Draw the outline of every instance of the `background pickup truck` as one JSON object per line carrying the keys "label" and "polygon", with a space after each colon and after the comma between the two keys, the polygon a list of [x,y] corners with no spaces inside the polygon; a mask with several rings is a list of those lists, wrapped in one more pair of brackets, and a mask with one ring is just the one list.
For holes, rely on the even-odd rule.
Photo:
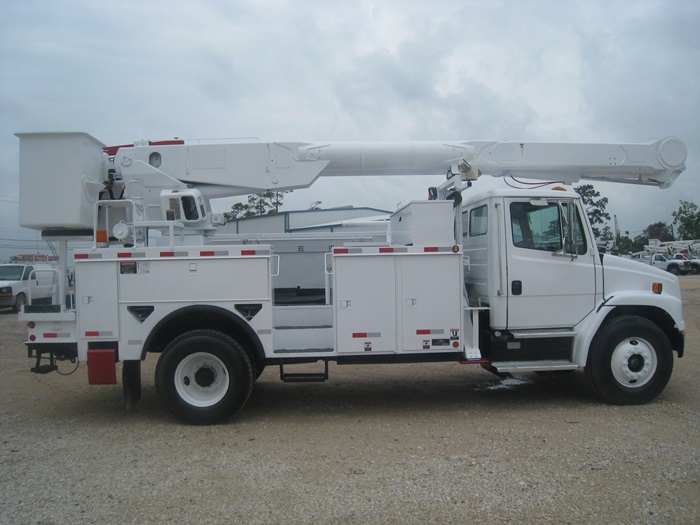
{"label": "background pickup truck", "polygon": [[[0,307],[12,307],[15,312],[19,312],[24,304],[28,302],[31,293],[31,302],[46,302],[51,300],[54,277],[54,273],[50,265],[38,264],[0,264]],[[35,270],[30,282],[30,274]]]}
{"label": "background pickup truck", "polygon": [[674,255],[673,260],[680,261],[688,261],[690,264],[690,273],[694,275],[700,273],[700,259],[694,258],[691,256],[679,253]]}
{"label": "background pickup truck", "polygon": [[648,261],[640,261],[645,262],[653,266],[667,271],[675,275],[684,275],[692,272],[692,267],[689,261],[685,260],[667,259],[664,255],[658,254],[653,254]]}

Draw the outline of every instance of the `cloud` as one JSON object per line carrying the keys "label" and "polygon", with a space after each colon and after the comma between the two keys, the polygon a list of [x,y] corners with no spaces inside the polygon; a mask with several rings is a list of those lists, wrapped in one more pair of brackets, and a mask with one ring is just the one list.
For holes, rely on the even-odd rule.
{"label": "cloud", "polygon": [[[4,195],[17,195],[17,130],[85,130],[106,143],[123,143],[142,138],[259,137],[263,140],[433,140],[478,139],[641,142],[675,134],[683,139],[689,147],[688,169],[670,190],[596,185],[610,200],[610,208],[630,230],[640,230],[659,219],[669,221],[678,201],[700,195],[695,165],[700,155],[700,96],[700,5],[692,1],[654,0],[635,2],[633,10],[627,1],[530,2],[422,1],[291,2],[279,0],[228,2],[142,1],[100,2],[39,0],[4,4],[0,32],[0,181]],[[423,197],[430,180],[357,179],[322,182],[285,200],[285,208],[320,200],[326,205],[356,204],[393,209],[397,202]],[[3,205],[3,219],[13,222],[11,209]]]}

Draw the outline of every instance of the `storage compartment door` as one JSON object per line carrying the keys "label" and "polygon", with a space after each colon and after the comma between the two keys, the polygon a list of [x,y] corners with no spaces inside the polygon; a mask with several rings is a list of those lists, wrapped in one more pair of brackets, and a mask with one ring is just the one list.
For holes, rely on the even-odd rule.
{"label": "storage compartment door", "polygon": [[336,330],[336,347],[339,354],[360,353],[392,353],[396,351],[396,283],[395,256],[338,256],[334,258]]}
{"label": "storage compartment door", "polygon": [[439,352],[460,351],[462,339],[462,254],[444,254],[440,255],[409,255],[401,257],[401,281],[402,285],[400,290],[402,317],[401,341],[402,351],[410,352],[421,351]]}

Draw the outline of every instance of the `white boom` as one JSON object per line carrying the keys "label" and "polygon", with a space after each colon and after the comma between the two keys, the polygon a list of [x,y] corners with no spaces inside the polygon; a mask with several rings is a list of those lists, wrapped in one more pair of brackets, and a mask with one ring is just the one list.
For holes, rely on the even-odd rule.
{"label": "white boom", "polygon": [[[200,190],[207,196],[229,196],[271,190],[276,191],[309,187],[318,177],[333,176],[433,175],[444,175],[449,171],[457,175],[460,161],[476,165],[482,173],[494,176],[513,176],[569,183],[584,179],[654,185],[667,188],[685,168],[686,148],[682,141],[674,138],[666,138],[649,144],[591,144],[479,141],[443,142],[355,142],[299,143],[295,142],[208,144],[189,143],[158,147],[149,145],[120,149],[115,156],[115,166],[126,178],[147,176],[152,167],[148,160],[155,150],[160,150],[160,169],[171,177]],[[174,157],[169,163],[165,154]]]}
{"label": "white boom", "polygon": [[[96,202],[106,199],[129,199],[142,220],[164,220],[172,194],[197,189],[201,194],[191,196],[198,206],[204,206],[203,199],[309,187],[320,176],[405,175],[460,175],[441,187],[442,193],[459,180],[473,180],[481,173],[496,176],[513,176],[567,183],[587,179],[668,187],[685,168],[686,146],[677,138],[666,138],[649,144],[606,144],[470,141],[438,142],[347,142],[325,143],[291,142],[211,142],[174,140],[160,143],[141,141],[132,145],[109,148],[86,133],[20,133],[20,225],[41,230],[84,229],[93,227]],[[186,225],[192,227],[207,227],[203,213]],[[46,202],[62,202],[60,210],[46,206]]]}

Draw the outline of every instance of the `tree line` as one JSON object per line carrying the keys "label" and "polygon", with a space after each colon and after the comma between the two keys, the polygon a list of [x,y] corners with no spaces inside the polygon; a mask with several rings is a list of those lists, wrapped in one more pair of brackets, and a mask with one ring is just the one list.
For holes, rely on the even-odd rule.
{"label": "tree line", "polygon": [[673,219],[671,223],[660,221],[648,225],[640,234],[631,239],[627,231],[623,234],[616,226],[614,232],[610,225],[611,216],[606,210],[609,198],[603,197],[590,183],[573,188],[581,197],[587,212],[592,228],[597,239],[601,241],[614,244],[618,253],[633,253],[643,251],[650,239],[657,239],[663,242],[678,240],[687,240],[700,239],[700,208],[692,201],[681,200],[678,209],[672,213]]}

